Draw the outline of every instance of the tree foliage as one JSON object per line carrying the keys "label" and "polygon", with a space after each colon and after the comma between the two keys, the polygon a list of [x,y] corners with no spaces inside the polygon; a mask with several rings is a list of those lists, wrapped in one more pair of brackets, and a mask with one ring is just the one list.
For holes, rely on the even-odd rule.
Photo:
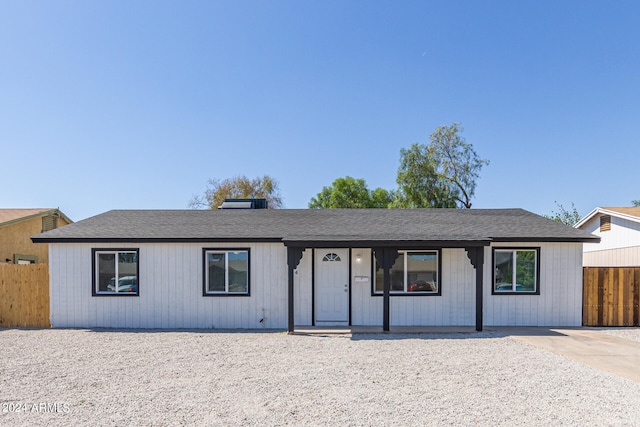
{"label": "tree foliage", "polygon": [[396,206],[410,208],[428,207],[439,208],[451,208],[456,207],[471,208],[477,180],[482,167],[489,164],[488,160],[479,158],[472,145],[466,141],[460,134],[463,130],[459,123],[453,123],[449,126],[440,126],[431,134],[429,144],[414,144],[408,149],[402,149],[397,181],[399,186]]}
{"label": "tree foliage", "polygon": [[579,213],[575,207],[573,202],[571,203],[571,207],[569,210],[564,208],[561,204],[555,201],[558,211],[552,211],[552,215],[544,215],[545,217],[566,225],[573,226],[582,218]]}
{"label": "tree foliage", "polygon": [[414,144],[408,149],[402,149],[400,163],[397,178],[397,182],[399,186],[397,198],[394,202],[394,207],[405,208],[453,208],[457,207],[455,199],[450,193],[449,188],[439,180],[433,164],[429,158],[428,146],[421,144]]}
{"label": "tree foliage", "polygon": [[631,202],[634,207],[640,207],[640,199],[638,200],[632,200]]}
{"label": "tree foliage", "polygon": [[335,179],[330,187],[323,187],[322,191],[308,203],[308,207],[313,209],[332,208],[388,208],[393,200],[393,194],[382,188],[376,188],[374,191],[369,189],[364,179],[356,179],[347,175],[347,177]]}
{"label": "tree foliage", "polygon": [[283,201],[280,194],[279,185],[277,180],[267,175],[250,179],[243,175],[225,179],[224,180],[214,179],[209,180],[203,195],[194,195],[189,203],[189,207],[195,209],[216,209],[228,198],[263,198],[267,200],[269,209],[277,209],[283,207]]}

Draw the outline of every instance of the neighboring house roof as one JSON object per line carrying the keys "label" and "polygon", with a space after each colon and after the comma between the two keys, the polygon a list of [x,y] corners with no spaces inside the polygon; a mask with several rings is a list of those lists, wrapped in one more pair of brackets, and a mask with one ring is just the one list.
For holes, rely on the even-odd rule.
{"label": "neighboring house roof", "polygon": [[151,242],[278,241],[290,246],[313,247],[324,245],[351,247],[379,245],[424,246],[426,241],[436,245],[452,247],[487,245],[492,241],[513,242],[599,242],[598,237],[520,209],[302,209],[260,210],[113,210],[59,229],[52,230],[31,238],[35,242]]}
{"label": "neighboring house roof", "polygon": [[35,218],[50,215],[54,215],[59,216],[64,219],[69,223],[74,223],[69,218],[56,208],[27,208],[23,209],[19,208],[17,209],[0,209],[0,227],[2,227]]}
{"label": "neighboring house roof", "polygon": [[579,228],[585,224],[594,217],[601,214],[604,215],[609,215],[636,222],[640,223],[640,207],[597,207],[574,225],[575,228]]}

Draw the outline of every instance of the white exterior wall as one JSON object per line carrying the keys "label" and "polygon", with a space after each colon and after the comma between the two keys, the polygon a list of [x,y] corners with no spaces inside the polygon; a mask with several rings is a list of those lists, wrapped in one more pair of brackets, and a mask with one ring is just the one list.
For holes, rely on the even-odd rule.
{"label": "white exterior wall", "polygon": [[[580,326],[582,322],[582,243],[527,243],[511,244],[494,244],[498,247],[540,247],[540,295],[492,295],[492,247],[485,247],[483,306],[483,323],[488,326]],[[464,249],[442,249],[441,296],[390,296],[390,326],[475,326],[475,270],[471,264]],[[352,325],[382,325],[382,296],[371,296],[371,283],[359,284],[352,282]],[[362,249],[362,262],[353,264],[353,276],[371,276],[371,251]],[[354,259],[359,250],[354,249]]]}
{"label": "white exterior wall", "polygon": [[[236,328],[251,329],[270,328],[283,329],[287,328],[288,298],[287,249],[280,243],[241,244],[175,243],[145,244],[50,244],[50,279],[51,323],[55,327],[172,328]],[[488,326],[510,325],[547,326],[580,326],[582,318],[582,243],[528,243],[524,244],[499,244],[495,246],[541,247],[540,272],[541,295],[491,295],[492,252],[490,247],[485,248],[484,280],[484,324]],[[390,301],[390,322],[392,326],[475,326],[475,272],[464,249],[442,249],[441,296],[391,296]],[[140,297],[92,296],[92,248],[139,248]],[[250,296],[224,297],[202,296],[203,252],[205,248],[250,248]],[[351,317],[353,325],[382,325],[383,297],[371,295],[373,278],[371,249],[352,249],[351,266]],[[294,276],[294,319],[297,326],[312,325],[312,249],[306,249]],[[355,276],[369,277],[368,283],[356,283]]]}
{"label": "white exterior wall", "polygon": [[[362,249],[358,248],[352,250],[352,256],[351,299],[351,305],[352,325],[382,325],[383,309],[383,301],[381,297],[371,297],[373,283],[372,258],[372,251],[369,249]],[[355,276],[364,277],[368,277],[368,283],[355,283]],[[356,261],[358,256],[360,256],[360,262]]]}
{"label": "white exterior wall", "polygon": [[[51,324],[56,327],[171,328],[287,328],[287,251],[283,244],[215,243],[101,244],[50,244],[50,286]],[[139,283],[140,297],[92,296],[92,248],[139,248]],[[203,296],[203,257],[202,248],[250,248],[250,296]]]}
{"label": "white exterior wall", "polygon": [[601,214],[595,216],[580,227],[582,229],[601,238],[601,243],[584,243],[584,257],[583,261],[585,267],[631,267],[640,266],[640,223],[621,218],[611,215],[611,231],[600,232],[600,218]]}
{"label": "white exterior wall", "polygon": [[540,295],[492,295],[492,248],[485,248],[485,257],[483,305],[484,309],[483,318],[486,326],[582,326],[582,243],[538,243],[504,244],[500,243],[491,246],[498,247],[540,247]]}
{"label": "white exterior wall", "polygon": [[[468,258],[464,249],[442,249],[442,269],[441,276],[442,296],[390,296],[390,325],[395,326],[471,326],[475,324],[475,271]],[[383,296],[372,296],[372,276],[367,284],[358,284],[352,281],[352,325],[382,325],[383,305]],[[358,264],[355,260],[352,268],[353,276],[371,276],[371,251],[354,249],[354,261],[356,253],[363,252],[362,261]]]}
{"label": "white exterior wall", "polygon": [[312,273],[313,253],[312,249],[307,249],[303,252],[303,256],[298,266],[294,272],[294,324],[297,326],[309,326],[313,324],[312,319],[312,306],[313,302],[312,295]]}

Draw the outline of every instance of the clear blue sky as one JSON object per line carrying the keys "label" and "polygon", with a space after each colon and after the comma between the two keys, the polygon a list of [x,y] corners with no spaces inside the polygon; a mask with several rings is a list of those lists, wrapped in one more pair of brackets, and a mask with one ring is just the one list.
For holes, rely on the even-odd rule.
{"label": "clear blue sky", "polygon": [[0,157],[1,207],[58,207],[75,221],[112,209],[181,209],[206,186],[208,179],[269,174],[279,180],[287,208],[305,208],[310,199],[336,178],[348,175],[365,179],[370,187],[394,188],[400,149],[422,141],[438,126],[461,121],[466,139],[491,164],[482,170],[473,207],[520,207],[541,214],[550,214],[557,201],[569,208],[572,201],[583,216],[597,206],[623,206],[640,197],[638,173],[640,163],[640,1],[299,1],[4,1],[0,2]]}

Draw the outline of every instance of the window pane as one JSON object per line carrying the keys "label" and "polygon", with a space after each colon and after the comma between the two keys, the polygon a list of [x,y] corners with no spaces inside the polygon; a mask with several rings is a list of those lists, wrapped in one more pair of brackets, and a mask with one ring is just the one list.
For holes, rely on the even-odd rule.
{"label": "window pane", "polygon": [[512,283],[513,279],[513,251],[495,251],[495,291],[512,291],[513,289]]}
{"label": "window pane", "polygon": [[516,251],[516,291],[527,291],[531,292],[535,291],[536,275],[536,251]]}
{"label": "window pane", "polygon": [[118,253],[118,285],[115,292],[137,292],[138,288],[137,279],[137,253],[131,252]]}
{"label": "window pane", "polygon": [[407,289],[408,292],[433,292],[437,291],[437,270],[438,266],[437,259],[437,253],[433,252],[412,252],[407,254],[407,278],[408,282]]}
{"label": "window pane", "polygon": [[207,257],[208,261],[208,279],[207,290],[210,292],[225,292],[225,253],[208,253]]}
{"label": "window pane", "polygon": [[376,267],[375,276],[375,286],[374,291],[377,292],[382,293],[383,291],[383,279],[384,281],[383,273],[383,269],[374,261]]}
{"label": "window pane", "polygon": [[[404,254],[400,253],[394,264],[390,270],[391,284],[391,291],[400,292],[404,292]],[[376,264],[376,273],[375,292],[383,292],[384,278],[384,270]]]}
{"label": "window pane", "polygon": [[98,281],[97,292],[115,292],[116,283],[115,254],[111,253],[98,253],[98,275],[97,279]]}
{"label": "window pane", "polygon": [[391,280],[391,292],[402,292],[405,290],[404,285],[404,254],[400,253],[394,264],[390,270]]}
{"label": "window pane", "polygon": [[229,287],[228,292],[233,293],[248,293],[248,252],[244,251],[238,252],[228,252],[229,274]]}

